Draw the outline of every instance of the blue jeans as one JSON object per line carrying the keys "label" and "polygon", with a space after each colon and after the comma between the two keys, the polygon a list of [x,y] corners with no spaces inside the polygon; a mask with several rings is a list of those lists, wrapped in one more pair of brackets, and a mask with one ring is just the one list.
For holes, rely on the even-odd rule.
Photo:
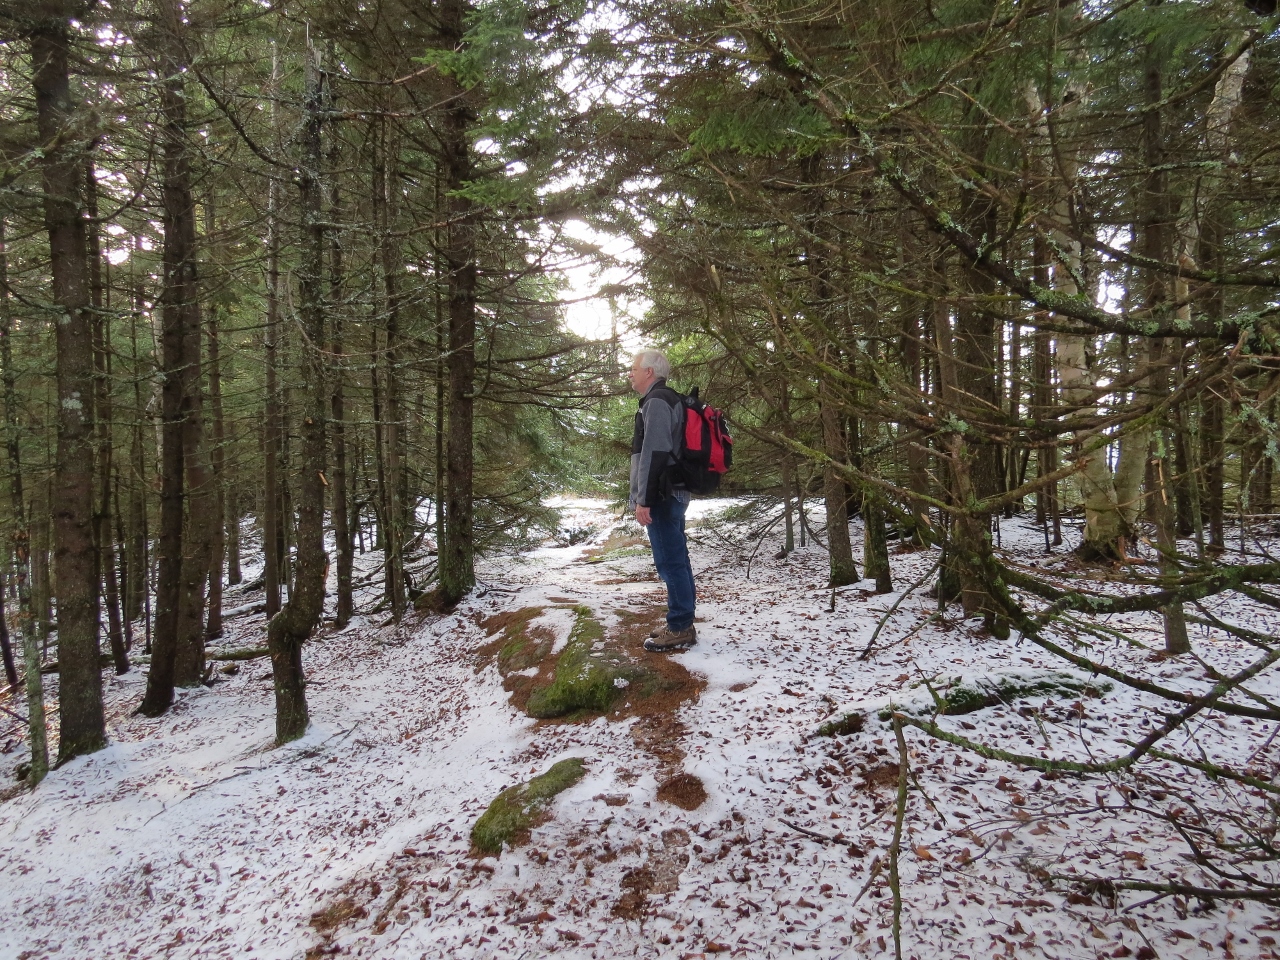
{"label": "blue jeans", "polygon": [[666,585],[668,598],[667,622],[669,629],[675,632],[684,630],[693,625],[696,602],[696,591],[689,558],[685,533],[685,512],[688,504],[674,498],[669,498],[660,501],[651,507],[651,522],[647,528],[655,564],[659,576]]}

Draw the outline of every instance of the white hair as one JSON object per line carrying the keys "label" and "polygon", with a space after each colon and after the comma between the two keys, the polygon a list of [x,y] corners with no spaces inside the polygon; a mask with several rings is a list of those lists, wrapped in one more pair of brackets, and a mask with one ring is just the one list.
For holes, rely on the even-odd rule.
{"label": "white hair", "polygon": [[638,351],[634,358],[637,366],[643,369],[651,369],[656,379],[665,379],[669,378],[671,370],[670,362],[664,353],[656,349],[648,348]]}

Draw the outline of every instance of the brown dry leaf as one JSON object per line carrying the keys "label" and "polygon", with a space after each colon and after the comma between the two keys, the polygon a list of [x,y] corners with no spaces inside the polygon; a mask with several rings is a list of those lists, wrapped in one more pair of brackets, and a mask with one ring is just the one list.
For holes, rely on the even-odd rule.
{"label": "brown dry leaf", "polygon": [[927,861],[935,861],[936,857],[931,852],[928,847],[922,844],[914,845],[911,847],[919,859]]}

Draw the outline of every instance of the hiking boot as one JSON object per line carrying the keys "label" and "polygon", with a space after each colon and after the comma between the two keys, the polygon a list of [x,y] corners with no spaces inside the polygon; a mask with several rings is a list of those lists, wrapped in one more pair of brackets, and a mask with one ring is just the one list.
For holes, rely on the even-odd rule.
{"label": "hiking boot", "polygon": [[644,648],[652,652],[674,652],[686,649],[696,644],[696,630],[692,625],[684,630],[678,631],[673,631],[668,628],[661,630],[657,636],[645,641]]}

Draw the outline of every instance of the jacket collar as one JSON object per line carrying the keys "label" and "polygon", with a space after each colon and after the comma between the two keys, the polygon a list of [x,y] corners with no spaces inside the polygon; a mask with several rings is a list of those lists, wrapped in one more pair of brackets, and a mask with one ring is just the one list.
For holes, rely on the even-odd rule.
{"label": "jacket collar", "polygon": [[643,403],[655,389],[666,386],[666,378],[657,378],[646,391],[644,395],[640,398],[640,402]]}

